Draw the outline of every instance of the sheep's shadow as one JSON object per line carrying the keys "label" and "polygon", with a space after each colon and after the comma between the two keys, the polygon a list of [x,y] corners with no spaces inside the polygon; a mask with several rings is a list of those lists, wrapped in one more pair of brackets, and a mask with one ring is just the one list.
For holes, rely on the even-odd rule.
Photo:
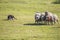
{"label": "sheep's shadow", "polygon": [[60,2],[52,2],[52,4],[60,4]]}
{"label": "sheep's shadow", "polygon": [[27,24],[23,24],[26,25],[47,25],[43,23],[25,23]]}

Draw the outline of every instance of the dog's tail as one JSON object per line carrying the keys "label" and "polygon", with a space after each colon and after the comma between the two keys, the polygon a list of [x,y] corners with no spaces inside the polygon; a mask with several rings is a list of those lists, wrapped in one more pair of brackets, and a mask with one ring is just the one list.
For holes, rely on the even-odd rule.
{"label": "dog's tail", "polygon": [[14,19],[18,20],[17,19],[17,18],[14,17]]}

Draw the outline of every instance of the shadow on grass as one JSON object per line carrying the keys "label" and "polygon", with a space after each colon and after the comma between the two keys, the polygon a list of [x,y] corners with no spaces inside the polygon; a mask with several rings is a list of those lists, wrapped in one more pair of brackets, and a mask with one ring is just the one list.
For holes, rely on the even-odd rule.
{"label": "shadow on grass", "polygon": [[25,23],[27,24],[23,24],[26,25],[47,25],[43,23]]}
{"label": "shadow on grass", "polygon": [[[7,19],[1,19],[4,21],[10,21]],[[9,20],[12,21],[14,20]],[[17,20],[17,19],[16,18],[16,20]]]}
{"label": "shadow on grass", "polygon": [[60,2],[52,2],[52,4],[60,4]]}
{"label": "shadow on grass", "polygon": [[8,19],[3,19],[3,21],[8,21]]}

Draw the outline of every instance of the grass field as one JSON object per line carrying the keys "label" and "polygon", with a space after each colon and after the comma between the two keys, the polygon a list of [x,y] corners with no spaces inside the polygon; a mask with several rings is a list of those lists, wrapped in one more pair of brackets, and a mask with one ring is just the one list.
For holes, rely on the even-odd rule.
{"label": "grass field", "polygon": [[[35,24],[34,19],[34,13],[37,11],[42,12],[49,11],[53,13],[58,15],[58,16],[60,20],[60,4],[54,4],[55,0],[0,0],[0,40],[60,40],[60,24],[50,25],[35,25],[34,22]],[[4,20],[8,17],[6,16],[9,15],[10,14],[14,15],[17,19],[18,20],[8,20],[10,21]],[[60,21],[59,20],[59,22],[60,22]]]}

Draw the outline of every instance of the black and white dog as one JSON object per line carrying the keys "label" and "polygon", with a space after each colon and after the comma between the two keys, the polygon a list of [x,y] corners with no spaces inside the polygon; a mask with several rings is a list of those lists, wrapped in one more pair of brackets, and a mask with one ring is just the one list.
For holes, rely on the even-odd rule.
{"label": "black and white dog", "polygon": [[10,20],[17,19],[12,15],[8,15],[7,19]]}

